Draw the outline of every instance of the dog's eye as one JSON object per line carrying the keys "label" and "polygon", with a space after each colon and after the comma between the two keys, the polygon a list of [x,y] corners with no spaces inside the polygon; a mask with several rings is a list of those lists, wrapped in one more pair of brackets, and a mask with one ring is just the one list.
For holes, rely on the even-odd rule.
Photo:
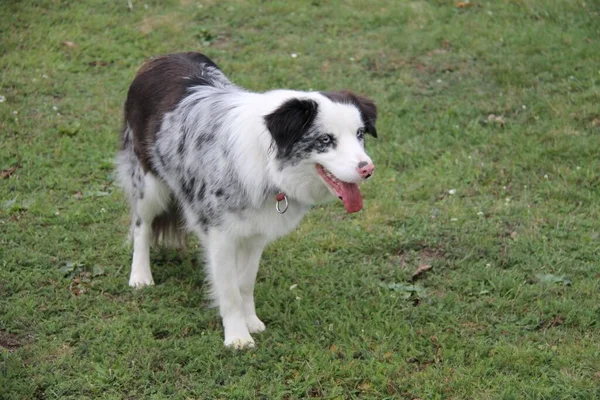
{"label": "dog's eye", "polygon": [[321,136],[320,141],[321,143],[325,145],[330,143],[332,139],[330,135],[328,134]]}
{"label": "dog's eye", "polygon": [[357,130],[357,134],[356,134],[358,139],[361,140],[363,139],[364,133],[364,128],[360,128]]}

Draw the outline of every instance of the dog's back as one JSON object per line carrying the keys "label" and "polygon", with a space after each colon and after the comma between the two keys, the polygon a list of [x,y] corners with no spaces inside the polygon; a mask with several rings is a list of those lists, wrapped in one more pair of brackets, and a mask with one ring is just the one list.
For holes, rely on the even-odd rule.
{"label": "dog's back", "polygon": [[207,57],[199,53],[189,52],[166,55],[147,61],[138,71],[129,89],[125,106],[125,119],[123,131],[123,149],[128,145],[128,138],[127,125],[135,134],[131,138],[134,151],[139,158],[145,171],[156,172],[152,164],[147,146],[155,141],[155,135],[159,131],[163,117],[166,113],[172,111],[186,94],[190,87],[203,85],[214,86],[221,86],[231,84],[222,74],[217,78],[213,72],[219,70],[218,66]]}

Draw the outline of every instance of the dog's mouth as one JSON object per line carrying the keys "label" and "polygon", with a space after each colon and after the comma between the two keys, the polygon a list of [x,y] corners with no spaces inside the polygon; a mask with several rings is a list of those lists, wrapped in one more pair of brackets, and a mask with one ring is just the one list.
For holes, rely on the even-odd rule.
{"label": "dog's mouth", "polygon": [[354,213],[360,211],[363,205],[361,193],[356,183],[350,183],[342,181],[337,178],[320,164],[316,164],[316,169],[318,173],[329,188],[338,198],[342,200],[344,207],[348,213]]}

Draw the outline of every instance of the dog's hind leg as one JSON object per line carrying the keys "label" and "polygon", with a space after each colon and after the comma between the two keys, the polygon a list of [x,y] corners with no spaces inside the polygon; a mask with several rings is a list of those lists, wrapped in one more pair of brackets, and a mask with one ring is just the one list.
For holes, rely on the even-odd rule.
{"label": "dog's hind leg", "polygon": [[[117,177],[119,184],[128,196],[130,205],[132,220],[130,236],[133,241],[134,250],[129,285],[133,287],[140,287],[154,284],[150,268],[150,258],[149,254],[152,236],[168,239],[178,234],[177,229],[166,229],[177,226],[178,216],[176,212],[164,212],[171,209],[171,193],[165,183],[150,172],[145,172],[138,157],[134,152],[133,143],[133,132],[128,123],[123,130],[123,147],[117,157]],[[157,215],[163,217],[156,220]]]}
{"label": "dog's hind leg", "polygon": [[133,219],[133,245],[134,249],[130,275],[129,286],[134,287],[142,287],[154,284],[150,267],[150,247],[152,236],[152,224],[156,217],[162,214],[168,209],[170,202],[170,192],[164,183],[150,173],[146,173],[139,182],[138,195],[132,208],[134,212]]}
{"label": "dog's hind leg", "polygon": [[206,249],[208,261],[208,273],[211,285],[212,296],[218,304],[224,327],[224,345],[237,348],[254,347],[254,342],[246,325],[242,296],[240,290],[237,263],[239,244],[237,240],[233,239],[226,233],[211,228],[206,237]]}
{"label": "dog's hind leg", "polygon": [[257,317],[255,309],[254,292],[254,288],[260,260],[266,241],[262,239],[253,238],[244,240],[241,245],[238,254],[239,287],[242,297],[243,306],[246,325],[250,333],[260,332],[265,330],[265,324]]}

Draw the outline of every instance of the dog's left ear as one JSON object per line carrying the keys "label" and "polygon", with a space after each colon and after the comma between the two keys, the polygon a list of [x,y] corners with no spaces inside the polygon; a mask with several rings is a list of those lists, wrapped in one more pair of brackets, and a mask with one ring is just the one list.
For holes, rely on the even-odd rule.
{"label": "dog's left ear", "polygon": [[288,155],[296,141],[305,134],[307,130],[311,127],[318,113],[318,105],[314,100],[308,99],[293,98],[286,101],[270,114],[266,115],[264,118],[266,125],[274,140],[278,150],[278,154],[283,156]]}
{"label": "dog's left ear", "polygon": [[377,139],[376,121],[377,117],[377,109],[375,104],[372,100],[362,96],[354,94],[350,94],[353,101],[360,110],[361,117],[365,125],[365,131],[370,134]]}
{"label": "dog's left ear", "polygon": [[363,122],[365,126],[365,131],[375,137],[377,137],[377,131],[375,126],[377,117],[377,109],[375,104],[372,100],[354,93],[348,90],[341,90],[343,91],[327,92],[322,92],[320,93],[332,101],[338,103],[351,104],[357,107],[360,113]]}

